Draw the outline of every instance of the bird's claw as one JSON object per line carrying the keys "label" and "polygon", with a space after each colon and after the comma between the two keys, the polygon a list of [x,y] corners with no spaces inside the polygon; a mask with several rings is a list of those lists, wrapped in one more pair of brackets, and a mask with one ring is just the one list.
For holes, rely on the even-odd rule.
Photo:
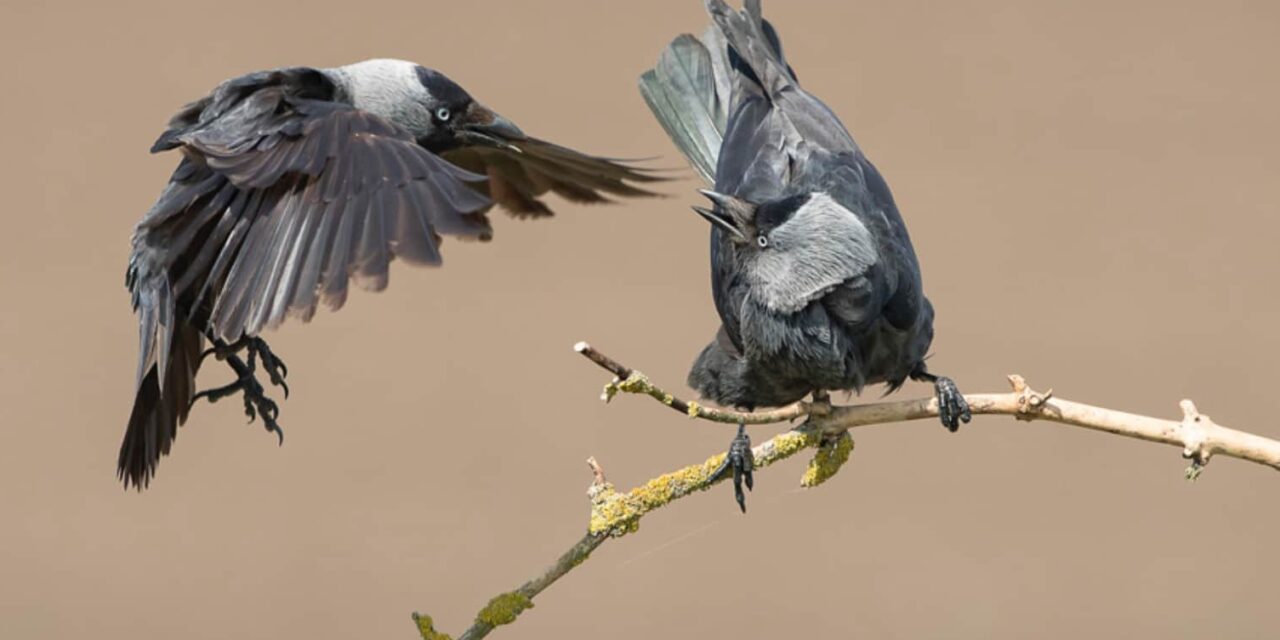
{"label": "bird's claw", "polygon": [[969,423],[972,416],[970,407],[953,380],[944,376],[938,376],[934,382],[939,408],[939,416],[942,423],[949,431],[954,432],[958,430],[960,423]]}
{"label": "bird's claw", "polygon": [[219,341],[214,341],[213,345],[200,354],[200,365],[211,355],[215,356],[220,360],[226,360],[242,351],[248,351],[248,356],[245,363],[252,372],[256,367],[256,362],[260,361],[267,373],[272,384],[281,387],[287,400],[289,393],[289,388],[285,380],[288,374],[288,369],[284,362],[277,356],[273,352],[262,338],[255,336],[244,336],[230,344]]}
{"label": "bird's claw", "polygon": [[283,431],[277,421],[279,414],[278,404],[265,395],[265,390],[251,373],[247,380],[242,380],[244,384],[241,389],[244,396],[245,413],[251,424],[256,418],[260,417],[266,430],[277,435],[279,445],[283,444]]}
{"label": "bird's claw", "polygon": [[745,496],[743,489],[744,483],[748,491],[753,490],[753,479],[754,459],[750,439],[745,429],[745,424],[740,422],[738,431],[729,448],[727,455],[721,464],[710,476],[710,482],[717,481],[732,469],[733,477],[735,498],[742,512],[746,513]]}
{"label": "bird's claw", "polygon": [[227,354],[224,350],[219,356],[227,361],[238,377],[236,381],[224,386],[205,390],[193,395],[192,404],[203,398],[213,403],[239,392],[243,394],[244,408],[249,423],[260,417],[266,430],[277,435],[279,444],[283,443],[283,431],[277,421],[279,416],[279,406],[266,395],[264,388],[255,375],[255,355],[261,358],[273,383],[285,388],[286,398],[288,392],[281,375],[278,383],[271,362],[283,366],[269,351],[263,357],[262,346],[249,345],[250,354],[246,362],[242,360],[232,352]]}
{"label": "bird's claw", "polygon": [[257,357],[266,371],[272,384],[282,388],[285,398],[289,398],[289,388],[285,380],[288,374],[288,369],[284,362],[272,352],[265,341],[257,337],[249,339],[250,358]]}

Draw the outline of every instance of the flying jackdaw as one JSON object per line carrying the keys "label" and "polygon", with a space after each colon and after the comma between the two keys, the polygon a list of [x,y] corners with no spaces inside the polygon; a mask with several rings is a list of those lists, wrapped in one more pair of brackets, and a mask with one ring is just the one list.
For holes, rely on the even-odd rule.
{"label": "flying jackdaw", "polygon": [[[924,362],[933,336],[933,308],[923,293],[920,269],[905,226],[887,184],[830,108],[802,88],[785,58],[777,32],[762,16],[759,0],[746,0],[744,10],[735,12],[722,0],[705,0],[714,23],[700,39],[686,34],[675,39],[639,83],[645,101],[677,146],[714,189],[701,191],[714,206],[694,209],[711,223],[711,278],[715,306],[722,322],[716,337],[695,360],[687,382],[706,399],[745,410],[792,403],[812,393],[816,402],[826,402],[828,390],[860,390],[866,385],[884,383],[892,393],[909,378],[934,383],[943,424],[952,431],[971,419],[969,407],[951,379],[928,373]],[[742,425],[718,476],[733,469],[736,500],[745,512],[742,482],[753,484],[750,442]]]}
{"label": "flying jackdaw", "polygon": [[[161,197],[135,228],[126,279],[141,326],[135,401],[118,458],[118,474],[126,486],[146,487],[197,398],[218,399],[242,392],[247,416],[260,416],[268,431],[280,434],[277,408],[255,375],[259,365],[287,397],[286,368],[259,335],[292,316],[308,321],[320,303],[336,311],[347,298],[349,279],[368,290],[383,290],[394,258],[415,265],[441,265],[441,236],[487,241],[493,234],[486,212],[496,203],[516,217],[546,217],[553,213],[539,197],[549,192],[578,203],[606,202],[608,197],[653,195],[634,185],[657,179],[622,162],[592,156],[534,138],[478,102],[444,74],[409,62],[381,59],[335,68],[294,67],[252,73],[223,82],[213,92],[179,111],[151,151],[180,150],[181,159]],[[203,359],[211,354],[229,364],[237,379],[228,386],[197,393],[194,379]]]}

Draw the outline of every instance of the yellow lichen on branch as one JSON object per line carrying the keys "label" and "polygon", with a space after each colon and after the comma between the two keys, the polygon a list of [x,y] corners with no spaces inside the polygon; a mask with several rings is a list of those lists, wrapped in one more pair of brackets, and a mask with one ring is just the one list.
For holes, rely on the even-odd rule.
{"label": "yellow lichen on branch", "polygon": [[523,611],[534,606],[531,599],[520,592],[508,592],[494,597],[477,615],[477,621],[495,627],[513,623]]}
{"label": "yellow lichen on branch", "polygon": [[591,534],[606,534],[617,538],[637,530],[640,518],[645,514],[693,492],[709,488],[711,475],[723,462],[726,454],[720,453],[699,464],[689,466],[653,479],[641,486],[624,493],[617,492],[611,483],[604,483],[592,497],[592,509],[588,529]]}
{"label": "yellow lichen on branch", "polygon": [[[620,537],[638,530],[640,519],[647,513],[697,491],[706,490],[725,478],[713,478],[713,474],[723,465],[726,453],[718,453],[701,462],[655,478],[625,493],[618,492],[611,483],[604,483],[593,487],[591,494],[592,508],[588,531],[592,535],[606,534],[612,537]],[[792,456],[807,448],[818,446],[821,440],[820,432],[802,427],[779,435],[754,448],[753,453],[755,468],[762,468]],[[824,466],[830,477],[839,467],[842,462]],[[842,455],[847,461],[851,443]]]}
{"label": "yellow lichen on branch", "polygon": [[421,614],[415,612],[412,617],[423,640],[453,640],[449,634],[439,632],[435,630],[433,621],[430,616]]}
{"label": "yellow lichen on branch", "polygon": [[846,431],[822,443],[802,477],[801,484],[805,488],[815,487],[825,482],[836,474],[849,458],[854,448],[855,444],[851,435]]}

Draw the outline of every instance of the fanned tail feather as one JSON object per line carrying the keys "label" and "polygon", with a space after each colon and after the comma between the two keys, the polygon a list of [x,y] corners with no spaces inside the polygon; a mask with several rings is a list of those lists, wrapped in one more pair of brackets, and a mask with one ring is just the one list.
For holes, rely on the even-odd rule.
{"label": "fanned tail feather", "polygon": [[658,121],[681,152],[704,179],[713,184],[726,122],[741,91],[749,91],[770,96],[796,81],[796,77],[785,60],[780,41],[774,28],[762,18],[759,0],[747,0],[744,11],[734,11],[721,0],[707,0],[706,5],[715,22],[699,38],[686,33],[679,36],[662,52],[656,65],[641,76],[639,84],[642,96]]}
{"label": "fanned tail feather", "polygon": [[640,77],[640,91],[649,107],[666,132],[696,170],[709,182],[713,182],[720,147],[730,106],[731,93],[725,44],[718,31],[712,26],[701,39],[688,34],[677,37],[662,53],[657,64]]}

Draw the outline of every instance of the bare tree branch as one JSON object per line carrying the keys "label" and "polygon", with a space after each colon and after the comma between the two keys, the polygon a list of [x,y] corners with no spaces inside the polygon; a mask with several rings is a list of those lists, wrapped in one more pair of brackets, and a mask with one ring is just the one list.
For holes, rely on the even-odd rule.
{"label": "bare tree branch", "polygon": [[[1179,402],[1184,416],[1180,421],[1149,417],[1053,398],[1053,390],[1039,393],[1032,390],[1021,376],[1009,375],[1012,393],[965,395],[973,414],[1010,415],[1022,420],[1038,419],[1183,447],[1185,457],[1192,460],[1195,467],[1203,467],[1214,454],[1222,454],[1280,469],[1280,442],[1218,425],[1205,414],[1200,414],[1190,399]],[[716,422],[758,424],[782,422],[806,416],[813,427],[829,433],[844,431],[856,427],[937,417],[938,409],[936,398],[864,404],[832,408],[801,402],[770,411],[747,413],[714,409],[680,399],[653,384],[642,373],[622,366],[581,341],[574,350],[615,374],[626,372],[626,376],[607,385],[605,395],[610,398],[619,391],[648,395],[693,417]]]}
{"label": "bare tree branch", "polygon": [[648,395],[668,406],[691,417],[723,423],[767,424],[791,421],[810,413],[810,403],[799,402],[774,410],[747,413],[718,409],[683,400],[652,384],[644,374],[627,367],[596,350],[585,342],[578,342],[574,350],[615,375],[614,380],[605,386],[601,398],[608,403],[619,392]]}
{"label": "bare tree branch", "polygon": [[[757,470],[811,448],[818,449],[800,481],[806,487],[819,485],[837,473],[854,448],[849,430],[857,427],[938,417],[937,398],[831,407],[827,402],[800,402],[770,411],[747,413],[710,408],[679,398],[650,382],[642,372],[631,369],[582,342],[574,350],[616,376],[605,388],[602,398],[607,402],[620,392],[646,395],[693,418],[720,423],[769,424],[806,418],[804,423],[753,448]],[[1122,412],[1056,398],[1051,390],[1043,393],[1032,390],[1021,376],[1009,375],[1012,392],[964,395],[973,414],[1008,415],[1020,420],[1040,420],[1081,427],[1142,440],[1178,446],[1191,463],[1185,472],[1186,479],[1195,480],[1212,457],[1219,454],[1280,469],[1280,441],[1220,426],[1199,411],[1190,400],[1181,400],[1182,420],[1170,420]],[[533,606],[532,598],[584,561],[605,541],[637,531],[642,516],[695,492],[706,490],[725,478],[712,478],[727,454],[721,452],[700,463],[657,477],[625,493],[617,492],[594,457],[588,460],[594,476],[588,492],[592,507],[586,534],[541,574],[514,591],[494,597],[459,640],[479,640],[497,627],[514,621],[522,611]],[[451,637],[434,630],[431,618],[414,613],[414,619],[424,640],[447,640]]]}

